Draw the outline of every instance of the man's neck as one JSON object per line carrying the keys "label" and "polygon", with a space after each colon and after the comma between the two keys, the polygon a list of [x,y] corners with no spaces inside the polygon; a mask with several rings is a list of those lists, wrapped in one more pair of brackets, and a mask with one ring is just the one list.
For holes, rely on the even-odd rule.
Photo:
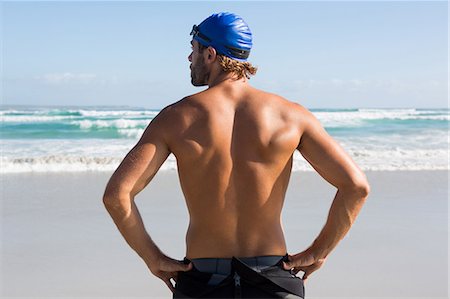
{"label": "man's neck", "polygon": [[220,72],[219,74],[215,75],[212,73],[208,81],[208,87],[211,88],[222,83],[229,82],[238,83],[247,83],[247,78],[244,77],[240,79],[237,79],[235,74],[228,72]]}

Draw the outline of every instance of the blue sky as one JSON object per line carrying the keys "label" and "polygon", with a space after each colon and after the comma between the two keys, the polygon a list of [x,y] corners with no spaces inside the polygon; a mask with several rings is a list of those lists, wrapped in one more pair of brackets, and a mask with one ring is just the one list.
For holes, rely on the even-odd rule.
{"label": "blue sky", "polygon": [[202,89],[191,86],[189,73],[190,29],[214,12],[231,11],[240,15],[246,20],[253,32],[255,44],[249,60],[259,67],[257,75],[250,81],[253,86],[278,94],[311,108],[396,107],[447,107],[448,83],[448,2],[378,1],[359,1],[223,2],[169,2],[11,2],[1,2],[2,36],[2,103],[8,105],[20,104],[35,105],[125,105],[152,108],[160,108]]}

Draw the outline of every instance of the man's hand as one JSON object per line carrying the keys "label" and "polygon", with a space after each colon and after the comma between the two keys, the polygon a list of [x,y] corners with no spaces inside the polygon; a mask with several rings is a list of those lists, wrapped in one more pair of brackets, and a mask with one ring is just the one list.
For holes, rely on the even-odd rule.
{"label": "man's hand", "polygon": [[186,264],[168,257],[162,254],[149,266],[150,271],[159,278],[164,281],[171,291],[173,292],[176,290],[172,284],[171,279],[173,279],[176,283],[177,279],[178,273],[180,271],[186,272],[192,269],[192,263]]}
{"label": "man's hand", "polygon": [[326,259],[324,258],[318,258],[313,255],[309,249],[297,254],[288,256],[288,262],[283,262],[283,266],[285,270],[289,270],[293,269],[293,271],[296,275],[300,271],[305,272],[302,278],[304,281],[308,278],[310,274],[319,269],[324,263]]}

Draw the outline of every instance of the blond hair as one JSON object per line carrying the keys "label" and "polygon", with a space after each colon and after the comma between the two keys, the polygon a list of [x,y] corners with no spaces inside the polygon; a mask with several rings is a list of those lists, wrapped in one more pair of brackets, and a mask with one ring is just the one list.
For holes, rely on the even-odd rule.
{"label": "blond hair", "polygon": [[[255,75],[257,71],[257,67],[253,66],[250,62],[241,62],[228,57],[221,54],[217,54],[219,64],[224,72],[230,72],[236,75],[238,80],[244,77],[250,80],[250,76]],[[199,43],[199,51],[201,52],[209,47],[203,45]]]}
{"label": "blond hair", "polygon": [[237,79],[241,79],[241,78],[245,77],[250,80],[250,76],[255,75],[257,71],[257,67],[253,66],[250,62],[241,62],[220,54],[216,57],[218,57],[218,61],[224,72],[230,72],[237,76]]}

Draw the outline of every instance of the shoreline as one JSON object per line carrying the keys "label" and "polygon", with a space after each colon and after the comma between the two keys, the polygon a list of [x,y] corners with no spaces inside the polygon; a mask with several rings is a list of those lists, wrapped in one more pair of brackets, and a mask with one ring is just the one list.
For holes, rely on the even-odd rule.
{"label": "shoreline", "polygon": [[[73,173],[20,173],[0,175],[2,192],[1,211],[2,243],[1,254],[1,298],[19,297],[126,298],[136,297],[169,298],[171,294],[164,284],[150,274],[145,265],[123,240],[103,206],[101,199],[104,188],[112,172],[77,172]],[[362,298],[391,297],[446,298],[448,290],[448,170],[427,171],[366,171],[372,191],[354,226],[329,257],[325,266],[313,274],[306,284],[307,298],[355,297]],[[137,196],[136,200],[148,231],[160,248],[171,257],[182,259],[185,247],[184,236],[188,223],[188,217],[176,171],[169,170],[158,173],[150,184]],[[308,246],[323,226],[335,189],[314,172],[297,171],[292,173],[283,212],[283,223],[289,253],[299,252]]]}
{"label": "shoreline", "polygon": [[[106,175],[111,176],[115,169],[113,170],[79,170],[45,171],[36,171],[0,172],[0,178],[5,176],[24,175],[101,175]],[[406,173],[413,172],[411,173],[424,172],[446,172],[450,174],[450,169],[443,169],[439,168],[437,169],[375,169],[361,170],[365,173],[391,173],[395,172],[402,173]],[[177,174],[177,168],[161,168],[157,174],[158,175],[165,173],[171,174]],[[302,169],[292,170],[292,175],[299,173],[316,173],[316,171],[312,168],[308,169]]]}

